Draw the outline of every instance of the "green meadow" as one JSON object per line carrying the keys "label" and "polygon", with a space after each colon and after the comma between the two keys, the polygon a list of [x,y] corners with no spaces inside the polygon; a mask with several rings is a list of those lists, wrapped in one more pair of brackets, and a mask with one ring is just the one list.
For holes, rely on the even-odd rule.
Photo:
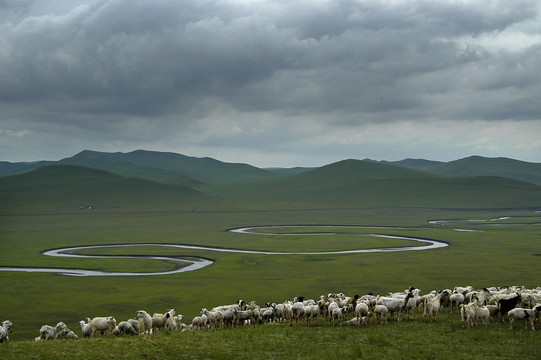
{"label": "green meadow", "polygon": [[[432,239],[447,242],[450,246],[434,250],[380,253],[309,255],[258,255],[147,246],[128,248],[88,249],[79,253],[99,255],[160,255],[190,260],[199,257],[214,260],[213,264],[200,270],[172,275],[125,277],[79,277],[48,274],[0,271],[0,320],[9,319],[14,325],[9,344],[0,344],[1,358],[191,358],[318,358],[342,355],[346,357],[482,358],[539,357],[541,340],[538,332],[524,331],[522,323],[512,332],[503,323],[462,331],[458,315],[445,313],[436,323],[429,323],[417,313],[416,320],[358,329],[332,328],[322,319],[315,328],[282,324],[214,332],[163,334],[148,338],[101,339],[32,343],[42,325],[63,321],[80,336],[78,321],[89,317],[114,315],[118,322],[135,316],[137,310],[146,309],[150,314],[176,308],[187,324],[202,309],[238,301],[281,302],[300,296],[316,299],[331,292],[343,292],[349,295],[400,291],[412,285],[422,290],[421,294],[435,290],[470,285],[477,287],[518,285],[538,288],[540,256],[541,191],[538,185],[503,178],[481,177],[449,179],[388,168],[378,177],[362,175],[357,163],[344,163],[333,169],[319,169],[319,173],[264,177],[244,183],[240,181],[198,183],[196,187],[121,176],[100,170],[67,166],[44,168],[26,174],[0,177],[0,266],[66,268],[123,272],[157,272],[173,269],[172,263],[142,259],[60,258],[43,256],[45,250],[72,246],[138,243],[186,244],[237,249],[283,252],[310,252],[412,246],[420,245],[407,240],[364,236],[371,233]],[[304,225],[281,229],[264,229],[274,235],[233,233],[226,230],[243,226]],[[315,225],[335,225],[322,231],[330,234],[300,235],[306,231],[323,232]],[[365,226],[370,228],[344,228],[339,225]],[[92,204],[92,211],[80,207]],[[444,219],[443,223],[428,223]]]}

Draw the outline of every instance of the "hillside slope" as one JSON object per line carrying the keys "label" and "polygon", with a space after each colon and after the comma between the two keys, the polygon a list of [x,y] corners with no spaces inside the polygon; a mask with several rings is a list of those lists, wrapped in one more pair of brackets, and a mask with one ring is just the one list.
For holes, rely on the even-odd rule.
{"label": "hillside slope", "polygon": [[389,162],[382,161],[382,163],[420,170],[436,175],[457,177],[472,176],[491,176],[504,177],[536,184],[541,186],[541,163],[534,163],[521,161],[503,157],[495,158],[489,158],[478,156],[473,156],[449,162],[437,162],[420,159],[406,159],[401,161]]}
{"label": "hillside slope", "polygon": [[69,164],[100,169],[130,177],[136,177],[165,183],[182,184],[193,186],[216,183],[225,183],[254,180],[275,175],[271,172],[246,164],[232,163],[226,163],[210,158],[199,158],[173,153],[138,150],[128,153],[111,153],[91,151],[86,150],[72,157],[61,160],[59,164]]}
{"label": "hillside slope", "polygon": [[167,209],[190,209],[202,202],[209,201],[209,197],[205,194],[185,186],[179,185],[168,185],[141,179],[127,178],[101,170],[69,165],[54,165],[41,168],[34,171],[12,176],[0,177],[0,211],[4,212],[24,210],[75,210],[83,208],[140,210],[160,208]]}
{"label": "hillside slope", "polygon": [[291,207],[389,207],[438,207],[461,208],[511,208],[532,207],[541,206],[541,186],[506,178],[484,176],[480,177],[442,177],[415,170],[367,161],[345,160],[310,171],[271,181],[261,182],[235,189],[230,187],[224,194],[255,204],[273,204]]}

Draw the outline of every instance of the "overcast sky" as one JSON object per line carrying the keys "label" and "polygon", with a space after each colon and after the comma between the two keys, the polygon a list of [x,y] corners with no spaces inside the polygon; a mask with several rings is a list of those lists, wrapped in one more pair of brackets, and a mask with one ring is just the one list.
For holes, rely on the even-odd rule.
{"label": "overcast sky", "polygon": [[541,162],[541,4],[538,0],[429,0],[409,1],[387,0],[298,1],[232,0],[94,0],[0,0],[0,160],[13,161],[57,160],[85,150],[129,152],[138,149],[175,152],[198,157],[207,156],[230,162],[243,162],[262,167],[319,166],[347,158],[385,160],[416,158],[447,161],[474,155],[493,157],[503,156],[531,162]]}

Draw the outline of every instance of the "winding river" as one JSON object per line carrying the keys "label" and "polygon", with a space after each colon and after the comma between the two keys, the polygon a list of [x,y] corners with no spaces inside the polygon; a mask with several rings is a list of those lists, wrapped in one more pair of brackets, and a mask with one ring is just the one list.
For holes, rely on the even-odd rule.
{"label": "winding river", "polygon": [[[212,260],[196,257],[191,257],[197,260],[180,259],[163,256],[140,256],[118,255],[88,255],[76,254],[77,250],[94,249],[151,246],[177,248],[217,252],[265,255],[322,255],[368,253],[402,252],[407,251],[418,251],[442,248],[449,245],[445,242],[436,240],[394,235],[364,234],[362,236],[406,240],[424,243],[420,246],[411,246],[388,248],[381,248],[310,252],[277,252],[250,250],[221,248],[191,245],[175,244],[142,243],[134,244],[106,245],[81,246],[47,250],[42,254],[46,256],[80,258],[134,259],[146,259],[169,262],[176,266],[173,270],[157,272],[110,272],[90,270],[55,268],[13,267],[0,267],[0,271],[51,273],[69,276],[147,276],[166,275],[198,270],[213,264]],[[333,232],[283,233],[274,233],[261,231],[265,229],[294,228],[339,228],[388,229],[401,229],[396,227],[337,226],[297,226],[286,225],[282,226],[269,226],[247,227],[227,230],[234,233],[257,235],[266,235],[271,236],[276,235],[315,236],[322,235],[333,236]]]}

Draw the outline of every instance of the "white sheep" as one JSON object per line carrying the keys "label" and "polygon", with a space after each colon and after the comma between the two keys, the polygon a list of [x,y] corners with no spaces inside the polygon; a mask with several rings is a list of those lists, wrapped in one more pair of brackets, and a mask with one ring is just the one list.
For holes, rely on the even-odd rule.
{"label": "white sheep", "polygon": [[534,321],[538,313],[541,312],[541,303],[532,309],[516,308],[510,310],[507,315],[510,322],[510,329],[513,329],[514,323],[517,320],[526,320],[526,330],[527,328],[527,324],[528,320],[531,323],[532,331],[535,331]]}
{"label": "white sheep", "polygon": [[224,323],[224,316],[222,312],[218,311],[209,311],[205,308],[201,309],[201,314],[203,314],[207,316],[209,324],[211,329],[215,330],[220,329],[223,327]]}
{"label": "white sheep", "polygon": [[480,306],[475,309],[475,317],[476,325],[480,319],[482,321],[484,325],[486,325],[488,320],[490,317],[490,313],[489,309],[485,306]]}
{"label": "white sheep", "polygon": [[235,326],[235,310],[240,311],[244,309],[245,308],[245,304],[243,300],[239,300],[237,304],[228,305],[224,305],[216,307],[210,310],[211,312],[217,311],[221,312],[224,316],[224,325],[228,327],[232,327]]}
{"label": "white sheep", "polygon": [[257,317],[259,313],[254,310],[250,310],[240,311],[234,310],[235,320],[235,325],[238,326],[248,323],[254,327],[255,327],[257,320],[258,322],[258,317]]}
{"label": "white sheep", "polygon": [[300,319],[302,322],[302,320],[305,316],[305,306],[303,302],[295,302],[292,306],[292,310],[293,316],[291,320],[291,325],[294,318],[297,326]]}
{"label": "white sheep", "polygon": [[332,310],[331,316],[332,326],[334,327],[337,321],[340,326],[342,325],[342,320],[344,315],[347,311],[347,309],[346,307],[342,308],[337,307]]}
{"label": "white sheep", "polygon": [[90,337],[92,333],[92,327],[87,322],[86,324],[84,320],[78,321],[81,328],[82,333],[85,338]]}
{"label": "white sheep", "polygon": [[376,301],[376,305],[385,305],[390,313],[391,320],[394,320],[394,313],[398,311],[398,321],[401,321],[402,316],[402,312],[406,307],[410,299],[414,295],[409,291],[404,298],[382,297],[378,297]]}
{"label": "white sheep", "polygon": [[179,326],[183,318],[183,315],[175,315],[177,316],[169,317],[167,320],[165,327],[168,331],[175,331],[179,330]]}
{"label": "white sheep", "polygon": [[207,326],[208,321],[208,317],[204,314],[203,314],[200,316],[194,317],[192,321],[192,328],[198,330],[205,329]]}
{"label": "white sheep", "polygon": [[462,324],[462,328],[464,328],[464,324],[466,321],[467,327],[470,327],[470,323],[472,325],[475,318],[476,312],[476,308],[478,307],[477,300],[476,298],[474,301],[468,304],[464,304],[460,305],[460,311]]}
{"label": "white sheep", "polygon": [[78,336],[72,331],[67,328],[66,328],[62,330],[61,330],[57,337],[57,339],[70,339],[74,340],[78,338]]}
{"label": "white sheep", "polygon": [[364,317],[360,318],[355,317],[350,320],[349,319],[346,323],[346,325],[355,326],[368,326],[369,324],[369,320],[372,315],[373,314],[369,312],[367,316],[362,316]]}
{"label": "white sheep", "polygon": [[52,327],[48,325],[45,325],[40,328],[40,339],[43,340],[53,340],[57,338],[61,331],[67,328],[67,327],[63,322],[59,322],[55,327]]}
{"label": "white sheep", "polygon": [[155,333],[159,333],[160,329],[165,327],[168,318],[173,317],[174,317],[176,313],[175,309],[170,309],[169,311],[163,314],[161,314],[155,313],[152,317],[152,332]]}
{"label": "white sheep", "polygon": [[111,333],[114,328],[115,328],[116,324],[116,320],[113,316],[110,316],[106,317],[96,317],[92,319],[88,318],[87,317],[87,321],[90,325],[92,329],[92,333],[91,336],[95,336],[98,330],[99,331],[100,331],[102,335],[106,333]]}
{"label": "white sheep", "polygon": [[424,318],[428,317],[429,322],[431,319],[436,320],[438,313],[440,309],[440,301],[442,294],[443,293],[439,293],[431,299],[426,297],[424,305]]}
{"label": "white sheep", "polygon": [[139,331],[139,323],[137,319],[129,319],[125,322],[128,322],[133,328],[136,332],[138,335]]}
{"label": "white sheep", "polygon": [[1,343],[5,340],[6,342],[9,341],[9,337],[8,336],[12,331],[12,327],[13,325],[11,321],[7,320],[6,320],[4,321],[3,321],[0,327],[0,343]]}
{"label": "white sheep", "polygon": [[376,305],[373,310],[374,314],[375,314],[376,320],[379,319],[381,324],[382,324],[387,322],[387,318],[388,310],[386,306],[382,304],[378,304],[380,305]]}
{"label": "white sheep", "polygon": [[420,295],[421,289],[411,288],[407,291],[412,294],[409,297],[406,292],[403,296],[408,298],[408,300],[406,301],[402,310],[406,310],[406,314],[408,318],[408,319],[412,320],[414,319],[413,314],[414,309],[417,307],[417,302],[420,296],[419,293]]}
{"label": "white sheep", "polygon": [[361,322],[360,319],[363,317],[368,315],[369,313],[369,308],[367,304],[359,300],[355,308],[354,313],[357,319],[357,322],[360,326]]}
{"label": "white sheep", "polygon": [[138,320],[138,324],[139,332],[141,332],[146,335],[151,333],[152,327],[152,318],[147,312],[143,310],[139,310],[137,314],[136,319]]}
{"label": "white sheep", "polygon": [[449,296],[449,297],[451,312],[452,313],[455,306],[458,313],[460,310],[460,304],[461,306],[464,302],[464,295],[461,293],[454,293]]}
{"label": "white sheep", "polygon": [[135,330],[130,322],[126,321],[121,321],[116,328],[118,328],[120,332],[120,334],[137,335],[137,331]]}
{"label": "white sheep", "polygon": [[333,320],[332,315],[335,310],[340,308],[339,304],[339,300],[338,302],[333,299],[335,298],[329,297],[329,303],[327,307],[329,322],[331,324],[333,324]]}
{"label": "white sheep", "polygon": [[310,326],[311,321],[315,321],[316,325],[317,323],[317,318],[319,314],[319,307],[316,303],[311,305],[306,305],[304,309],[304,313],[307,323],[308,326]]}

